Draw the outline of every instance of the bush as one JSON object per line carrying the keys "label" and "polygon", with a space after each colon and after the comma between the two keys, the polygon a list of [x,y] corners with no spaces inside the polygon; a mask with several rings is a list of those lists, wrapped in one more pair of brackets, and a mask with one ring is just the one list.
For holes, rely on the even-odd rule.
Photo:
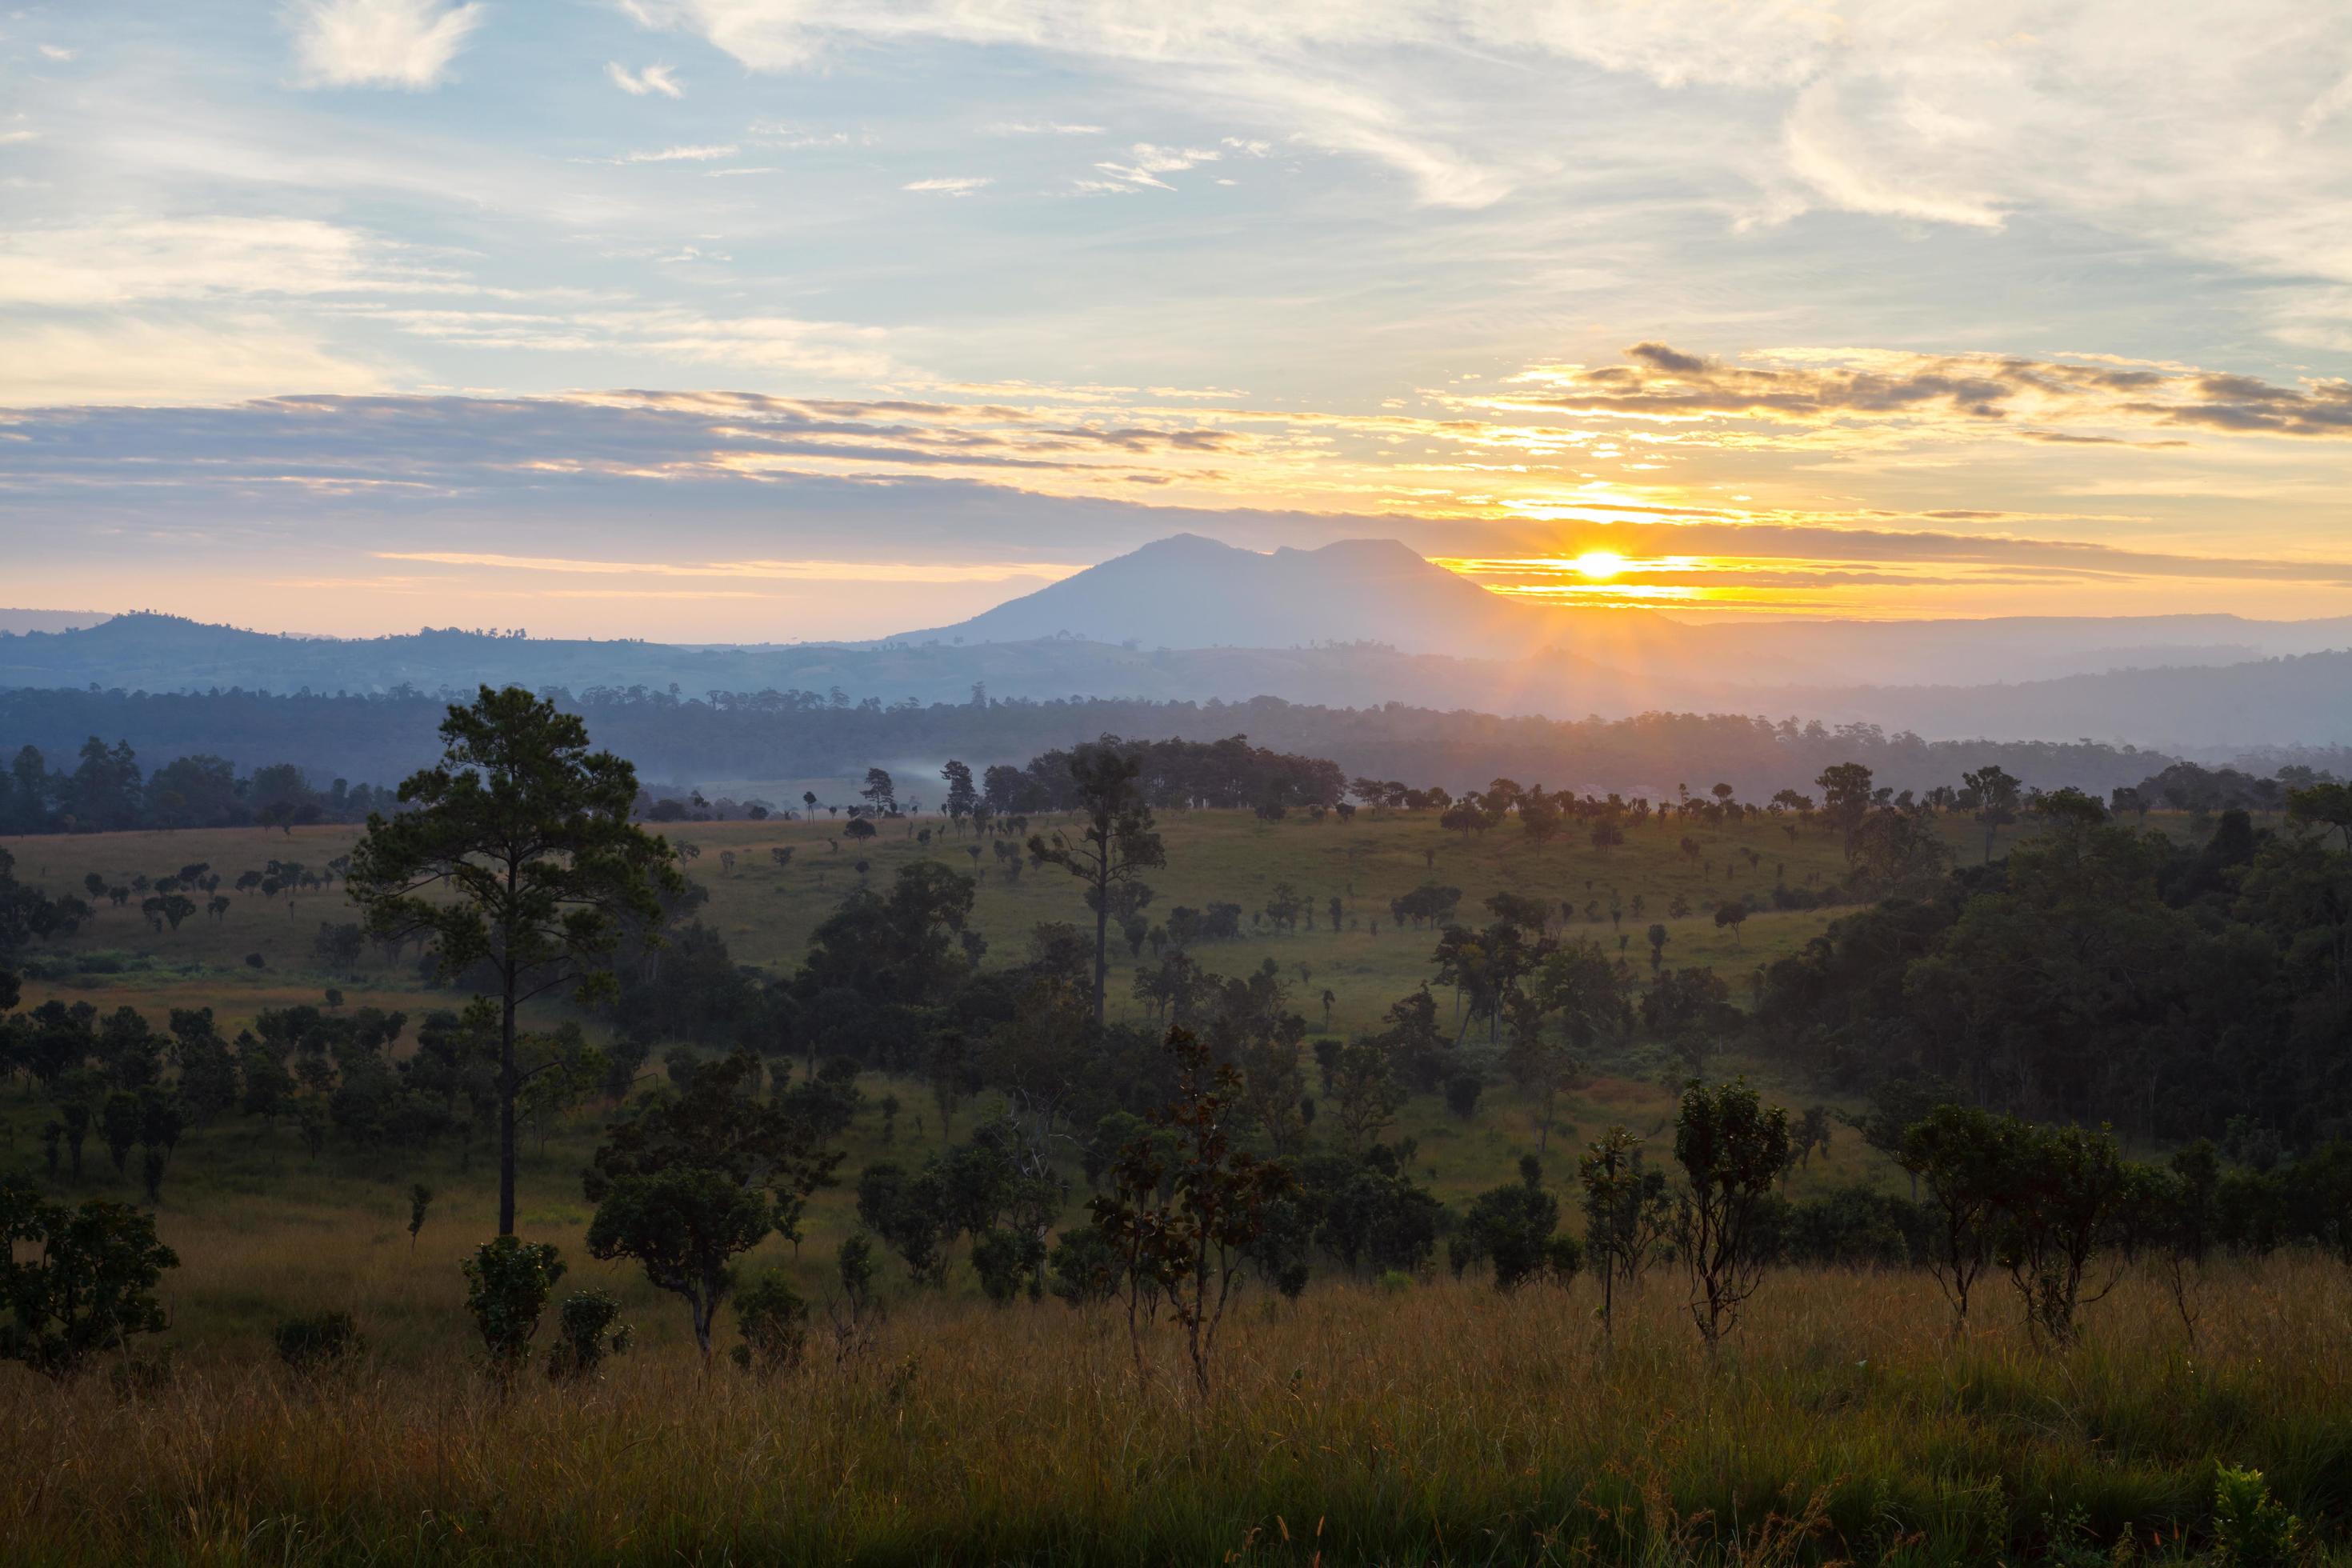
{"label": "bush", "polygon": [[737,1320],[743,1341],[730,1353],[739,1366],[770,1376],[799,1367],[806,1350],[809,1307],[779,1272],[769,1272],[737,1293]]}
{"label": "bush", "polygon": [[1053,1293],[1075,1308],[1108,1300],[1118,1293],[1121,1261],[1111,1241],[1090,1226],[1064,1232],[1055,1242],[1049,1258]]}
{"label": "bush", "polygon": [[607,1354],[625,1353],[633,1342],[633,1331],[627,1326],[613,1327],[621,1310],[618,1301],[600,1289],[575,1291],[566,1299],[559,1311],[556,1343],[546,1357],[549,1377],[562,1382],[594,1376]]}
{"label": "bush", "polygon": [[351,1312],[339,1310],[328,1310],[280,1322],[273,1334],[278,1356],[291,1370],[307,1374],[324,1372],[363,1352],[364,1341]]}
{"label": "bush", "polygon": [[0,1256],[0,1300],[9,1316],[0,1322],[0,1359],[15,1360],[59,1381],[74,1375],[91,1356],[126,1351],[131,1336],[163,1331],[167,1317],[153,1293],[165,1270],[178,1266],[177,1255],[156,1239],[153,1220],[127,1205],[93,1198],[74,1209],[44,1199],[36,1189],[13,1178],[0,1178],[0,1236],[11,1244]]}
{"label": "bush", "polygon": [[2303,1523],[2271,1495],[2263,1472],[2220,1466],[2217,1469],[2214,1511],[2215,1561],[2233,1568],[2287,1568],[2304,1559]]}
{"label": "bush", "polygon": [[553,1244],[524,1242],[509,1235],[483,1244],[463,1267],[468,1284],[467,1309],[475,1320],[494,1368],[502,1374],[512,1373],[529,1356],[530,1344],[554,1282],[565,1272]]}
{"label": "bush", "polygon": [[1444,1085],[1444,1095],[1447,1106],[1454,1115],[1465,1121],[1475,1117],[1483,1090],[1483,1081],[1475,1074],[1462,1071],[1448,1078]]}
{"label": "bush", "polygon": [[986,1296],[1000,1306],[1016,1298],[1025,1279],[1034,1287],[1045,1257],[1042,1240],[1002,1227],[990,1227],[973,1237],[971,1255],[973,1267]]}

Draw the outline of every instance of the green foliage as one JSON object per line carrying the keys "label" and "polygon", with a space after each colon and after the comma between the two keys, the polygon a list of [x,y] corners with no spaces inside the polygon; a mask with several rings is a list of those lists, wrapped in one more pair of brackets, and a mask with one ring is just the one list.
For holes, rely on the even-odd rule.
{"label": "green foliage", "polygon": [[1691,1274],[1691,1313],[1711,1352],[1736,1323],[1739,1310],[1759,1282],[1764,1263],[1751,1239],[1761,1203],[1792,1161],[1786,1110],[1764,1105],[1743,1079],[1707,1087],[1694,1081],[1685,1090],[1676,1120],[1675,1152],[1690,1184],[1678,1221],[1676,1243]]}
{"label": "green foliage", "polygon": [[761,1100],[755,1090],[762,1071],[756,1057],[740,1051],[723,1060],[698,1066],[677,1093],[641,1101],[611,1125],[583,1184],[586,1196],[598,1205],[586,1237],[592,1254],[601,1258],[636,1258],[652,1283],[686,1301],[698,1344],[708,1356],[716,1312],[733,1284],[730,1261],[787,1223],[812,1192],[830,1184],[842,1155],[825,1149],[826,1132],[780,1101]]}
{"label": "green foliage", "polygon": [[2305,1531],[2301,1521],[2272,1496],[2263,1471],[2217,1465],[2213,1512],[2216,1562],[2227,1568],[2291,1568],[2306,1557]]}
{"label": "green foliage", "polygon": [[483,688],[471,708],[451,707],[440,730],[446,750],[440,764],[414,774],[400,785],[398,816],[371,815],[366,835],[352,853],[348,887],[371,935],[388,940],[429,937],[441,976],[453,980],[483,964],[494,974],[501,999],[499,1235],[512,1235],[515,1219],[514,1106],[522,1083],[515,1049],[514,1013],[519,1001],[564,986],[585,997],[608,994],[614,988],[605,966],[630,927],[656,942],[664,897],[684,888],[667,845],[630,824],[637,784],[632,765],[610,752],[591,752],[583,722],[519,688]]}
{"label": "green foliage", "polygon": [[511,1236],[502,1236],[481,1245],[463,1267],[468,1286],[466,1305],[478,1328],[495,1372],[509,1376],[528,1360],[531,1343],[555,1281],[566,1271],[553,1243],[525,1243]]}
{"label": "green foliage", "polygon": [[633,1342],[633,1330],[626,1325],[614,1326],[622,1310],[617,1300],[600,1289],[574,1291],[565,1299],[558,1313],[556,1339],[545,1360],[549,1377],[557,1381],[580,1381],[595,1376],[607,1356],[626,1352]]}
{"label": "green foliage", "polygon": [[1152,897],[1139,873],[1165,864],[1165,853],[1141,780],[1143,751],[1107,739],[1073,748],[1065,763],[1083,826],[1075,837],[1060,829],[1028,839],[1029,857],[1041,865],[1057,865],[1084,885],[1086,903],[1096,918],[1093,1009],[1097,1025],[1104,1019],[1110,921],[1139,910]]}
{"label": "green foliage", "polygon": [[738,1365],[764,1375],[775,1375],[798,1368],[806,1354],[809,1307],[779,1272],[763,1273],[737,1293],[736,1316],[742,1341],[730,1354]]}
{"label": "green foliage", "polygon": [[1092,1226],[1064,1231],[1057,1238],[1048,1257],[1052,1293],[1074,1308],[1095,1305],[1114,1299],[1121,1289],[1120,1259],[1109,1238]]}
{"label": "green foliage", "polygon": [[70,1378],[91,1356],[121,1350],[133,1336],[161,1332],[168,1317],[153,1293],[166,1269],[178,1267],[178,1255],[156,1239],[153,1220],[125,1205],[94,1198],[75,1208],[44,1199],[31,1185],[13,1177],[0,1179],[0,1298],[9,1315],[0,1326],[0,1359],[18,1361],[53,1379]]}
{"label": "green foliage", "polygon": [[1558,1201],[1541,1189],[1541,1166],[1532,1155],[1522,1157],[1520,1181],[1481,1194],[1469,1206],[1449,1245],[1449,1260],[1457,1277],[1475,1261],[1491,1262],[1496,1288],[1507,1292],[1547,1268],[1559,1218]]}
{"label": "green foliage", "polygon": [[1264,1230],[1267,1205],[1286,1194],[1296,1182],[1290,1171],[1233,1147],[1231,1115],[1241,1088],[1240,1074],[1229,1065],[1216,1064],[1197,1036],[1171,1028],[1163,1046],[1178,1074],[1175,1096],[1149,1120],[1173,1134],[1171,1150],[1151,1138],[1139,1138],[1123,1150],[1111,1169],[1109,1190],[1090,1201],[1095,1222],[1120,1260],[1128,1295],[1130,1332],[1140,1368],[1143,1328],[1163,1305],[1184,1333],[1197,1393],[1208,1397],[1216,1334],[1243,1276],[1242,1260]]}

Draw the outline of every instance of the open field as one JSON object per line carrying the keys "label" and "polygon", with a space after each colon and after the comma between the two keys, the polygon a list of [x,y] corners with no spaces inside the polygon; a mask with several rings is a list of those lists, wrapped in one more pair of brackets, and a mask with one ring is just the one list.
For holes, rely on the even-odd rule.
{"label": "open field", "polygon": [[[1673,1263],[1656,1265],[1603,1346],[1593,1279],[1499,1294],[1479,1277],[1374,1279],[1322,1269],[1296,1304],[1252,1285],[1227,1322],[1214,1394],[1196,1399],[1171,1330],[1147,1335],[1142,1379],[1116,1310],[984,1300],[960,1247],[942,1290],[912,1289],[897,1258],[880,1257],[887,1317],[845,1354],[829,1330],[835,1247],[857,1227],[853,1184],[870,1162],[921,1163],[987,1110],[971,1106],[947,1129],[923,1085],[866,1074],[838,1186],[814,1195],[798,1248],[770,1236],[742,1263],[782,1271],[818,1308],[808,1364],[771,1380],[697,1361],[683,1309],[633,1265],[590,1258],[581,1178],[607,1110],[594,1104],[523,1139],[520,1232],[562,1248],[565,1290],[593,1285],[620,1300],[637,1347],[585,1388],[530,1378],[502,1394],[478,1364],[459,1264],[494,1227],[494,1162],[486,1151],[305,1148],[294,1127],[231,1117],[184,1137],[153,1215],[183,1264],[163,1281],[176,1376],[137,1394],[100,1373],[58,1387],[13,1367],[0,1373],[0,1561],[32,1563],[1462,1562],[1905,1563],[2193,1561],[2210,1552],[2214,1466],[2256,1466],[2329,1552],[2352,1541],[2352,1272],[2303,1253],[2211,1265],[2193,1346],[2151,1261],[2086,1310],[2084,1342],[2062,1352],[2033,1344],[2006,1279],[1989,1277],[1964,1343],[1927,1273],[1786,1269],[1770,1275],[1716,1365],[1706,1361]],[[1465,842],[1423,817],[1318,824],[1202,813],[1163,817],[1170,859],[1153,910],[1220,900],[1261,908],[1277,882],[1343,902],[1343,927],[1202,945],[1196,956],[1225,973],[1275,960],[1312,1023],[1359,1030],[1430,973],[1433,932],[1393,930],[1387,900],[1430,879],[1464,889],[1464,911],[1503,889],[1578,905],[1567,930],[1613,943],[1609,895],[1647,906],[1622,924],[1640,968],[1650,919],[1667,924],[1669,963],[1713,963],[1744,1002],[1748,972],[1821,931],[1836,910],[1758,913],[1736,941],[1700,910],[1727,894],[1841,876],[1836,843],[1759,822],[1701,835],[1697,858],[1654,827],[1605,857],[1564,837],[1538,854],[1509,828]],[[287,900],[242,895],[227,918],[155,933],[130,909],[33,959],[26,1000],[215,1008],[231,1032],[262,1008],[343,995],[416,1013],[457,1000],[371,953],[353,973],[318,970],[310,951],[319,922],[353,918],[340,889]],[[861,879],[837,822],[687,825],[710,921],[740,960],[788,971],[814,924]],[[205,859],[228,877],[275,858],[318,867],[350,848],[353,829],[10,839],[21,878],[56,889]],[[1457,1212],[1539,1146],[1534,1105],[1496,1083],[1469,1121],[1415,1097],[1394,1131],[1415,1141],[1412,1174]],[[1664,1142],[1674,1103],[1653,1063],[1605,1059],[1563,1099],[1544,1163],[1573,1231],[1572,1152],[1612,1123]],[[997,958],[1018,956],[1032,924],[1081,914],[1074,883],[1049,868],[1008,880],[983,840],[977,924]],[[369,1347],[355,1365],[308,1379],[280,1365],[271,1335],[292,1316],[351,1310]],[[1900,1189],[1901,1173],[1843,1129],[1788,1180],[1791,1198],[1853,1183]],[[46,1100],[0,1086],[0,1167],[37,1168]],[[874,884],[924,853],[968,865],[964,837],[924,846],[893,830],[862,852]],[[140,1195],[93,1141],[82,1176],[47,1183],[61,1198]],[[413,1243],[405,1194],[419,1180],[437,1194]],[[1083,1224],[1085,1184],[1069,1160],[1063,1227]],[[1976,827],[1947,825],[1963,862],[1982,852]],[[1819,1096],[1765,1079],[1767,1097],[1797,1106]],[[887,1142],[879,1100],[902,1104]]]}
{"label": "open field", "polygon": [[[1678,1282],[1662,1272],[1622,1311],[1613,1353],[1601,1349],[1590,1283],[1501,1296],[1479,1285],[1318,1286],[1293,1308],[1253,1297],[1230,1324],[1220,1384],[1205,1406],[1184,1391],[1172,1341],[1150,1344],[1150,1382],[1139,1384],[1119,1321],[1061,1306],[921,1300],[892,1314],[866,1351],[838,1364],[822,1343],[809,1366],[772,1382],[698,1367],[675,1344],[634,1352],[585,1391],[531,1380],[503,1399],[454,1352],[421,1370],[398,1354],[310,1384],[277,1369],[208,1364],[153,1395],[119,1401],[97,1377],[59,1392],[24,1378],[0,1379],[0,1551],[11,1563],[1384,1563],[2187,1562],[2208,1549],[2214,1462],[2259,1466],[2285,1504],[2333,1534],[2352,1495],[2347,1279],[2334,1265],[2279,1259],[2219,1275],[2193,1355],[2153,1281],[2131,1279],[2095,1310],[2088,1343],[2063,1355],[2027,1346],[2003,1303],[1967,1344],[1952,1345],[1937,1288],[1922,1275],[1792,1274],[1770,1278],[1719,1365],[1710,1369],[1683,1313]],[[290,1255],[269,1284],[299,1277]],[[446,1277],[446,1255],[415,1267]]]}
{"label": "open field", "polygon": [[[1797,950],[1839,910],[1760,911],[1736,932],[1713,923],[1711,908],[1726,898],[1832,885],[1847,871],[1836,837],[1759,818],[1714,828],[1629,828],[1626,844],[1601,853],[1571,829],[1538,850],[1513,826],[1468,837],[1439,829],[1433,813],[1263,823],[1244,812],[1162,813],[1168,867],[1147,878],[1158,893],[1149,915],[1223,900],[1255,912],[1283,882],[1314,905],[1314,929],[1201,945],[1196,954],[1210,970],[1238,973],[1271,957],[1296,984],[1295,1003],[1320,1027],[1320,992],[1333,992],[1332,1031],[1368,1028],[1391,1003],[1429,976],[1433,932],[1398,929],[1387,904],[1426,881],[1462,889],[1461,920],[1483,924],[1485,898],[1504,890],[1576,906],[1565,931],[1596,941],[1647,970],[1647,925],[1664,924],[1668,965],[1712,965],[1744,1000],[1746,977],[1760,963]],[[1008,880],[985,839],[949,833],[943,818],[892,822],[863,850],[840,836],[845,821],[677,824],[661,830],[699,851],[686,869],[711,896],[700,916],[724,936],[737,960],[788,974],[816,924],[861,880],[885,888],[898,868],[925,856],[978,875],[974,924],[1000,962],[1019,958],[1036,922],[1086,919],[1076,885],[1055,868],[1029,869]],[[348,974],[317,973],[310,952],[320,922],[356,918],[339,888],[289,898],[241,894],[220,921],[198,914],[173,932],[152,932],[135,907],[110,908],[63,949],[68,954],[132,954],[152,968],[33,982],[30,994],[108,995],[152,1009],[202,1003],[232,1020],[338,984],[354,1004],[421,990],[412,966],[390,967],[372,954]],[[277,858],[320,869],[357,842],[355,826],[29,837],[0,841],[16,858],[19,879],[55,893],[79,891],[85,874],[163,876],[188,863],[205,862],[228,880]],[[1961,864],[1981,858],[1981,830],[1964,819],[1943,824]],[[1113,1006],[1131,1011],[1127,962],[1112,976]],[[1340,897],[1347,929],[1329,931],[1326,904]],[[769,851],[789,846],[793,858],[779,868]],[[1678,847],[1686,834],[1700,847],[1696,858]],[[1677,896],[1691,912],[1669,913]]]}

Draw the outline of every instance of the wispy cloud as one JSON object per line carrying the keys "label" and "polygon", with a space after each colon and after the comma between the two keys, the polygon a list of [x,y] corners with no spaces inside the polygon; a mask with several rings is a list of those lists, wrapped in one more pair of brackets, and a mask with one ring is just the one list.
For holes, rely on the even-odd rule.
{"label": "wispy cloud", "polygon": [[1095,124],[1041,121],[1000,122],[989,128],[995,133],[1017,135],[1097,135],[1105,133],[1106,127]]}
{"label": "wispy cloud", "polygon": [[425,89],[440,83],[468,37],[487,19],[480,3],[452,4],[450,0],[292,0],[285,15],[293,35],[299,74],[306,85],[336,87],[362,86]]}
{"label": "wispy cloud", "polygon": [[649,65],[634,73],[617,62],[607,62],[606,72],[609,79],[627,94],[635,97],[657,95],[675,100],[684,98],[683,87],[676,80],[672,68],[666,65]]}
{"label": "wispy cloud", "polygon": [[687,144],[657,149],[635,151],[610,158],[583,160],[588,162],[624,165],[654,164],[681,162],[706,162],[735,155],[740,150],[735,143],[720,144]]}
{"label": "wispy cloud", "polygon": [[600,560],[453,552],[375,552],[375,559],[399,562],[489,567],[509,570],[565,574],[757,579],[850,583],[906,584],[1000,583],[1017,578],[1061,579],[1084,569],[1085,563],[1035,561],[972,563],[839,560],[734,560],[695,563]]}
{"label": "wispy cloud", "polygon": [[909,192],[938,194],[959,197],[971,195],[994,183],[992,176],[927,177],[905,184],[900,189]]}

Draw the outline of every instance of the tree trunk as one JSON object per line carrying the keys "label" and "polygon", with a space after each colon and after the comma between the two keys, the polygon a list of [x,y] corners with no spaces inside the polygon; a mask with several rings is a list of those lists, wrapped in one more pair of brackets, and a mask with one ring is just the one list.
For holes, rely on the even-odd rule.
{"label": "tree trunk", "polygon": [[516,1048],[516,1006],[514,981],[509,976],[502,1000],[499,1091],[499,1236],[509,1237],[515,1235],[517,1173],[516,1105],[519,1090]]}
{"label": "tree trunk", "polygon": [[1108,888],[1110,884],[1110,847],[1108,831],[1099,847],[1102,858],[1096,881],[1096,941],[1093,993],[1093,1008],[1095,1020],[1099,1027],[1105,1021],[1108,958]]}

